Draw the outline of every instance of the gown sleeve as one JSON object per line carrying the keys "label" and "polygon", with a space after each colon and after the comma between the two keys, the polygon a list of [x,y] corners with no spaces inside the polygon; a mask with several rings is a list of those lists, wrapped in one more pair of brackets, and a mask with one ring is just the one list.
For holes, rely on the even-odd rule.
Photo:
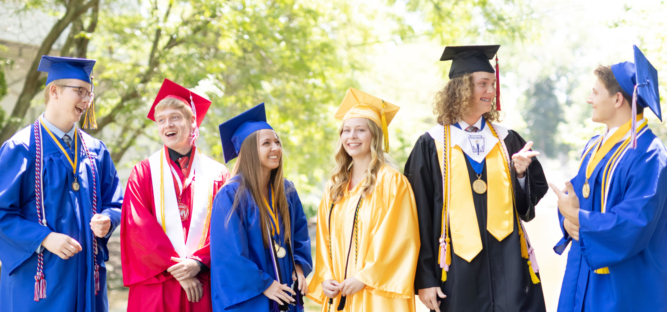
{"label": "gown sleeve", "polygon": [[[29,151],[27,146],[20,142],[7,140],[0,149],[0,161],[3,165],[4,169],[0,171],[0,259],[3,271],[7,270],[10,274],[33,255],[46,237],[52,232],[49,228],[38,223],[37,213],[33,197],[29,199],[24,195],[33,193],[27,188],[34,188],[34,179],[29,179],[29,175],[34,175],[34,156]],[[24,206],[33,207],[27,211],[22,210]]]}
{"label": "gown sleeve", "polygon": [[331,264],[331,260],[329,256],[329,238],[328,221],[330,206],[328,189],[329,191],[329,185],[328,182],[318,210],[316,231],[315,264],[313,277],[309,284],[308,297],[319,304],[323,304],[327,297],[325,296],[321,285],[323,281],[334,279],[333,274],[333,270]]}
{"label": "gown sleeve", "polygon": [[[239,212],[245,206],[241,206],[231,213],[236,191],[233,185],[228,184],[217,194],[214,203],[211,222],[215,226],[211,228],[211,264],[212,292],[214,298],[219,298],[224,308],[228,309],[261,295],[270,287],[274,280],[270,275],[260,269],[257,264],[250,259],[250,251],[246,225],[242,216]],[[264,247],[258,249],[264,251]]]}
{"label": "gown sleeve", "polygon": [[419,139],[415,145],[409,157],[405,166],[404,173],[411,185],[414,193],[419,222],[418,226],[421,243],[415,277],[415,290],[440,286],[440,277],[439,272],[435,272],[433,263],[437,263],[438,259],[438,251],[434,247],[439,245],[434,239],[440,235],[439,230],[434,227],[435,209],[441,209],[441,203],[439,207],[435,207],[435,198],[437,187],[441,187],[441,183],[435,179],[441,179],[440,167],[437,162],[437,152],[434,145],[433,140],[428,134],[424,134]]}
{"label": "gown sleeve", "polygon": [[163,273],[176,262],[171,261],[171,257],[179,257],[162,228],[153,214],[153,205],[150,169],[147,161],[143,161],[135,166],[128,180],[123,204],[121,222],[121,255],[124,285],[128,287],[139,284],[161,282],[171,277],[171,274]]}
{"label": "gown sleeve", "polygon": [[307,219],[297,192],[291,182],[286,182],[286,191],[289,192],[289,202],[291,210],[291,224],[293,233],[292,240],[295,263],[301,266],[304,276],[308,276],[312,270],[311,242],[309,237]]}
{"label": "gown sleeve", "polygon": [[382,199],[374,201],[382,207],[372,207],[375,213],[379,213],[379,219],[375,228],[371,230],[373,235],[363,266],[355,275],[357,279],[366,285],[366,289],[375,294],[387,297],[409,299],[414,295],[414,279],[420,245],[415,199],[409,182],[402,174],[396,172],[383,178],[381,185],[376,186],[374,193],[379,191],[378,186],[382,188]]}
{"label": "gown sleeve", "polygon": [[[513,176],[513,186],[517,211],[521,219],[527,222],[535,218],[535,207],[548,190],[548,185],[541,165],[537,157],[533,157],[531,163],[528,167],[525,174],[525,186],[523,189],[520,185],[515,173]],[[519,134],[512,130],[510,130],[508,135],[505,139],[506,144],[510,157],[521,150],[525,146],[526,142]],[[509,169],[514,173],[514,168]]]}
{"label": "gown sleeve", "polygon": [[613,207],[609,207],[606,213],[595,211],[579,210],[579,219],[580,227],[579,236],[582,255],[586,260],[591,268],[596,269],[612,266],[634,256],[646,248],[662,217],[667,199],[667,160],[664,149],[656,147],[663,144],[652,144],[653,150],[643,151],[641,155],[634,159],[628,170],[627,178],[624,182],[625,187],[622,201]]}
{"label": "gown sleeve", "polygon": [[111,226],[107,234],[104,238],[97,238],[99,246],[103,247],[103,253],[105,256],[104,261],[109,261],[109,254],[107,244],[109,239],[120,223],[121,215],[121,210],[123,199],[122,185],[110,154],[104,144],[100,142],[102,146],[99,152],[98,159],[99,176],[101,181],[100,185],[102,204],[100,214],[104,215],[110,218]]}

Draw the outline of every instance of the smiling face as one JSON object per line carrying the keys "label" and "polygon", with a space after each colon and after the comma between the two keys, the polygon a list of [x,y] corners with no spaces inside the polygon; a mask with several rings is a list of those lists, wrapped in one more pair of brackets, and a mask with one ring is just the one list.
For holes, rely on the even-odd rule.
{"label": "smiling face", "polygon": [[163,109],[155,111],[155,120],[158,127],[158,131],[163,143],[169,148],[183,154],[187,153],[190,149],[189,142],[191,129],[197,124],[194,116],[189,117],[185,115],[182,109],[167,107]]}
{"label": "smiling face", "polygon": [[67,124],[72,126],[79,121],[90,104],[89,92],[91,89],[91,84],[77,79],[64,79],[54,81],[47,86],[46,92],[48,97],[46,107],[47,115],[55,118],[54,122],[62,124]]}
{"label": "smiling face", "polygon": [[258,139],[258,154],[261,166],[265,169],[272,170],[277,168],[280,166],[282,153],[282,147],[281,142],[274,130],[267,129],[263,129],[258,131],[257,135]]}
{"label": "smiling face", "polygon": [[494,103],[494,99],[496,95],[496,78],[494,73],[482,72],[475,72],[473,75],[473,82],[474,88],[472,101],[470,109],[470,114],[481,117],[484,113],[490,112]]}
{"label": "smiling face", "polygon": [[343,126],[340,135],[340,141],[346,152],[353,158],[370,156],[371,151],[372,135],[366,118],[351,118],[343,121]]}

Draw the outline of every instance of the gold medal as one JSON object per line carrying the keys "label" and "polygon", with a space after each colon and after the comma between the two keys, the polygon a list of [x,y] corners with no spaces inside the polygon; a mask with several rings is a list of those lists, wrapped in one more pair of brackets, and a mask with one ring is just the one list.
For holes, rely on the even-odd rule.
{"label": "gold medal", "polygon": [[487,185],[485,181],[481,180],[481,175],[478,175],[478,179],[477,180],[473,182],[472,186],[474,191],[478,194],[484,194],[487,190]]}
{"label": "gold medal", "polygon": [[76,180],[75,178],[75,180],[72,184],[71,186],[72,186],[73,191],[79,191],[80,187],[79,183]]}
{"label": "gold medal", "polygon": [[279,259],[280,258],[284,258],[286,255],[286,250],[282,247],[280,246],[276,243],[274,243],[274,248]]}
{"label": "gold medal", "polygon": [[590,186],[587,180],[586,181],[582,188],[582,196],[583,194],[584,198],[588,198],[590,195],[590,190],[591,192]]}

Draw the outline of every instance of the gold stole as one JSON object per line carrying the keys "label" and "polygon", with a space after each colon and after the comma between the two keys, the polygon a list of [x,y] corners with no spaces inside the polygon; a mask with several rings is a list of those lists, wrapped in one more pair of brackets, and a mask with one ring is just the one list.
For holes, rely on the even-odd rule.
{"label": "gold stole", "polygon": [[[444,144],[435,141],[439,160],[443,174],[443,194],[442,229],[441,238],[450,243],[448,228],[451,232],[451,241],[456,254],[470,263],[482,249],[481,236],[477,218],[465,155],[459,146],[451,147],[451,134],[450,125],[444,125]],[[492,125],[487,121],[488,128],[498,140],[496,144],[485,158],[487,173],[487,230],[500,242],[513,232],[514,222],[514,193],[509,170],[509,157],[505,148]],[[528,252],[522,227],[518,226],[521,243],[522,258],[529,259]],[[444,260],[448,267],[451,263],[451,248],[447,247],[445,260],[439,258],[439,263]],[[529,264],[529,269],[534,284],[539,282]],[[442,269],[442,281],[446,281],[447,269]],[[446,150],[446,157],[443,156],[443,145]]]}

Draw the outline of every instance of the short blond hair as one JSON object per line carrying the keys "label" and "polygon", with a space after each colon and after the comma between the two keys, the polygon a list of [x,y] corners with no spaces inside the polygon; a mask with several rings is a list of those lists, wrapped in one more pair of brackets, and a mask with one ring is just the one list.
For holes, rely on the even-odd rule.
{"label": "short blond hair", "polygon": [[60,87],[60,85],[67,85],[72,80],[70,79],[58,79],[60,80],[55,80],[47,84],[44,90],[45,105],[49,103],[50,97],[50,89],[52,85],[56,85],[60,90],[60,94],[61,93],[63,92],[63,88]]}
{"label": "short blond hair", "polygon": [[190,119],[193,115],[192,108],[191,110],[190,106],[183,101],[172,97],[166,97],[159,102],[156,106],[154,112],[154,116],[160,111],[167,109],[176,109],[181,111],[184,115],[186,119]]}

